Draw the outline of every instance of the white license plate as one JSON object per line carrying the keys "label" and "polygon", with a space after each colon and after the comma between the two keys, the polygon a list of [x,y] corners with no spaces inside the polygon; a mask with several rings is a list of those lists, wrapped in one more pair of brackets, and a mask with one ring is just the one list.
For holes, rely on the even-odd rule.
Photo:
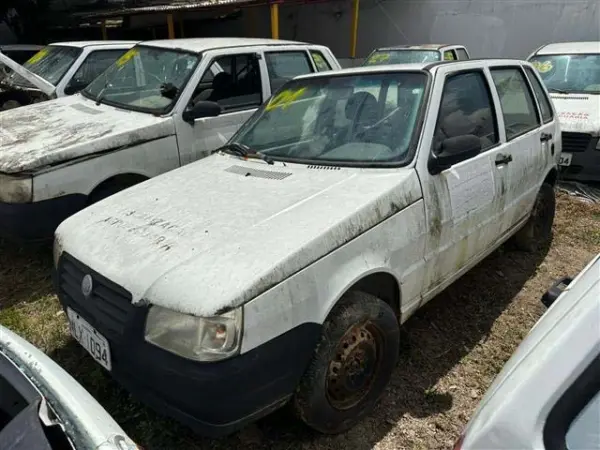
{"label": "white license plate", "polygon": [[98,332],[86,321],[78,314],[74,311],[68,308],[67,310],[71,334],[91,355],[96,361],[106,369],[110,371],[111,367],[110,347],[107,339]]}
{"label": "white license plate", "polygon": [[559,161],[559,165],[564,166],[569,166],[571,165],[572,155],[571,153],[561,153]]}

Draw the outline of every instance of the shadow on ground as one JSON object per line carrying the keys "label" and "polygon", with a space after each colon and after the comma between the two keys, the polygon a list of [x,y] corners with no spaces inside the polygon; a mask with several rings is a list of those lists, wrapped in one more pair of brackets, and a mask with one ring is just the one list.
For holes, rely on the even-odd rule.
{"label": "shadow on ground", "polygon": [[[53,353],[52,357],[73,374],[107,409],[131,437],[146,449],[224,449],[238,448],[284,450],[295,449],[370,449],[385,436],[401,417],[407,414],[419,418],[441,413],[450,409],[453,401],[451,394],[437,392],[432,387],[478,345],[486,339],[495,321],[520,291],[527,280],[534,276],[549,249],[533,254],[517,252],[503,248],[497,251],[423,308],[405,324],[402,355],[388,390],[372,416],[344,435],[334,436],[321,436],[313,433],[293,420],[287,410],[280,411],[237,434],[218,440],[205,439],[141,406],[111,380],[78,345],[72,342]],[[199,402],[203,401],[201,391],[189,395],[196,395]]]}

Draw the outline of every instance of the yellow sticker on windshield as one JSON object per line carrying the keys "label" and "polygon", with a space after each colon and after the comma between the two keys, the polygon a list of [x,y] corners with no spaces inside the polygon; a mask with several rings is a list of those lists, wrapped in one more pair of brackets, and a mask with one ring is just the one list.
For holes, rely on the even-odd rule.
{"label": "yellow sticker on windshield", "polygon": [[539,61],[533,61],[532,64],[540,73],[546,73],[552,70],[553,69],[553,65],[551,61],[547,61],[543,62]]}
{"label": "yellow sticker on windshield", "polygon": [[269,101],[265,108],[268,111],[278,108],[285,109],[292,103],[299,99],[303,95],[306,90],[306,87],[295,90],[286,90],[281,92]]}
{"label": "yellow sticker on windshield", "polygon": [[385,62],[389,60],[391,56],[390,53],[377,53],[373,55],[368,59],[367,64],[374,64],[381,63]]}
{"label": "yellow sticker on windshield", "polygon": [[139,54],[139,50],[135,48],[132,48],[121,56],[116,62],[117,67],[121,67],[124,65],[135,56]]}
{"label": "yellow sticker on windshield", "polygon": [[48,54],[49,52],[47,48],[43,48],[35,54],[28,60],[27,60],[26,64],[31,65],[29,64],[34,64],[38,62]]}

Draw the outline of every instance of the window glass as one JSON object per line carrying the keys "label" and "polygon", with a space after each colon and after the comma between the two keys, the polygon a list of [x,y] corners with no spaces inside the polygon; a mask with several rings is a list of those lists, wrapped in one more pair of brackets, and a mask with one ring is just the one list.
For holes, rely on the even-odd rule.
{"label": "window glass", "polygon": [[81,89],[85,87],[102,73],[109,67],[123,54],[128,50],[123,49],[119,49],[117,50],[102,50],[94,51],[89,54],[75,73],[69,82],[69,86],[75,86]]}
{"label": "window glass", "polygon": [[446,80],[442,96],[439,114],[434,135],[433,152],[437,154],[441,149],[442,143],[445,139],[470,134],[474,135],[480,138],[483,150],[488,149],[499,142],[496,119],[490,92],[485,76],[480,72],[467,72],[449,76]]}
{"label": "window glass", "polygon": [[211,101],[219,103],[225,111],[255,108],[262,103],[262,90],[259,63],[254,54],[237,55],[228,55],[217,58],[207,69],[199,83],[192,97],[191,104],[200,101]]}
{"label": "window glass", "polygon": [[566,445],[567,449],[572,450],[583,450],[596,449],[600,448],[600,391],[593,398],[575,418],[569,428],[565,437]]}
{"label": "window glass", "polygon": [[459,48],[455,50],[457,51],[456,52],[459,60],[465,60],[469,59],[469,57],[467,53],[464,49]]}
{"label": "window glass", "polygon": [[370,55],[363,64],[363,66],[380,65],[395,64],[432,62],[438,61],[441,59],[439,51],[433,50],[420,50],[401,49],[397,50],[377,50]]}
{"label": "window glass", "polygon": [[453,50],[448,50],[444,52],[444,60],[449,61],[457,60]]}
{"label": "window glass", "polygon": [[[407,163],[412,157],[411,148],[412,138],[418,131],[418,119],[428,78],[425,74],[405,72],[361,75],[326,76],[290,81],[249,120],[232,139],[262,153],[282,160],[325,161],[340,163],[346,162],[371,164],[379,162],[390,162]],[[389,103],[387,110],[382,107],[384,102]]]}
{"label": "window glass", "polygon": [[533,98],[526,81],[524,75],[519,68],[491,69],[493,80],[499,95],[503,114],[507,140],[510,140],[527,132],[536,128],[540,124],[537,109]]}
{"label": "window glass", "polygon": [[313,70],[310,64],[307,53],[303,51],[290,51],[288,52],[269,52],[265,53],[265,57],[270,80],[271,88],[272,94],[288,81],[296,76],[313,72]]}
{"label": "window glass", "polygon": [[600,93],[600,54],[564,54],[562,55],[537,55],[531,58],[530,61],[538,71],[549,92],[566,93]]}
{"label": "window glass", "polygon": [[[68,70],[79,56],[82,50],[79,48],[64,46],[47,46],[42,49],[25,62],[23,66],[33,73],[39,76],[54,85],[58,84]],[[16,73],[12,73],[8,80],[18,85],[32,87],[31,83]]]}
{"label": "window glass", "polygon": [[311,50],[311,55],[315,64],[316,67],[319,72],[325,71],[332,70],[332,69],[329,63],[320,51],[315,50]]}
{"label": "window glass", "polygon": [[551,121],[553,117],[553,114],[551,106],[550,101],[540,82],[532,69],[526,66],[525,70],[530,81],[533,87],[533,90],[538,100],[540,107],[542,115],[543,121],[546,122]]}

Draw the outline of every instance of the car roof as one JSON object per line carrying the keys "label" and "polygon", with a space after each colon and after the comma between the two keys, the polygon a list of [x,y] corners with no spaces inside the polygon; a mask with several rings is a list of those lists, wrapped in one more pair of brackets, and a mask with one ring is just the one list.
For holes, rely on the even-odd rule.
{"label": "car roof", "polygon": [[55,42],[48,45],[55,46],[67,46],[79,48],[82,48],[90,46],[96,46],[101,47],[101,46],[124,45],[130,45],[132,46],[138,43],[140,41],[118,40],[98,40],[94,41],[75,41],[59,42]]}
{"label": "car roof", "polygon": [[450,46],[454,46],[454,44],[418,44],[414,45],[399,45],[377,48],[377,50],[420,50],[418,49],[425,50],[439,50],[442,48]]}
{"label": "car roof", "polygon": [[580,42],[572,42],[552,43],[545,45],[535,52],[535,55],[556,54],[579,54],[600,53],[600,41],[584,41]]}
{"label": "car roof", "polygon": [[297,45],[313,45],[303,42],[270,39],[248,38],[183,38],[181,39],[155,40],[145,41],[141,44],[145,45],[164,48],[184,50],[198,53],[209,50],[221,48],[259,46],[274,46]]}

